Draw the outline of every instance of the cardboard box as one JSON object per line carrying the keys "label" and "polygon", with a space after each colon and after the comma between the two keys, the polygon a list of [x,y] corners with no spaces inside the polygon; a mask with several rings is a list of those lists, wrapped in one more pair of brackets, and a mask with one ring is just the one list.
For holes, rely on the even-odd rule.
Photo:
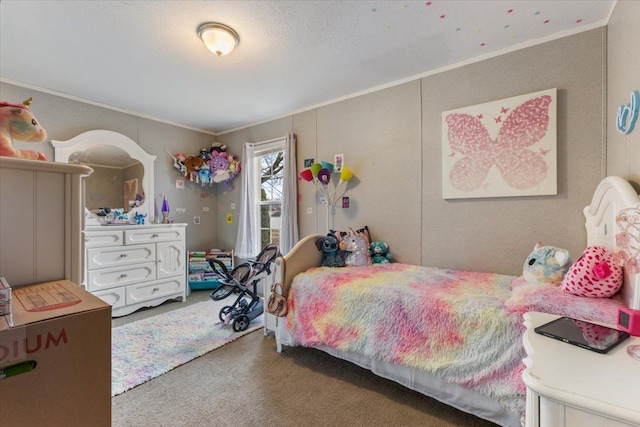
{"label": "cardboard box", "polygon": [[13,328],[4,319],[0,319],[0,423],[1,427],[28,426],[32,427],[43,426],[111,426],[111,306],[66,279],[47,283],[13,288]]}

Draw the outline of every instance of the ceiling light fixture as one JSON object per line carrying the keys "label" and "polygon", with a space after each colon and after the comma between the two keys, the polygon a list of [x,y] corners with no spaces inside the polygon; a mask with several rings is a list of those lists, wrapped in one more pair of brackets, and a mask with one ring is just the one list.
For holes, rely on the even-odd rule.
{"label": "ceiling light fixture", "polygon": [[205,23],[200,25],[197,31],[199,36],[209,50],[219,56],[228,55],[239,43],[239,34],[229,26],[219,23]]}

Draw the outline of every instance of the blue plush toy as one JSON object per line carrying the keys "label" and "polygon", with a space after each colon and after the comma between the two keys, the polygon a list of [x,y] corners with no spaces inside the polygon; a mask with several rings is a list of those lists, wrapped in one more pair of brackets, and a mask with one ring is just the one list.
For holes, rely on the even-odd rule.
{"label": "blue plush toy", "polygon": [[316,239],[315,243],[318,249],[323,252],[322,266],[333,267],[344,267],[345,263],[344,259],[338,254],[338,241],[336,237],[332,234],[328,234],[327,236],[320,238]]}
{"label": "blue plush toy", "polygon": [[379,241],[375,241],[370,244],[369,252],[372,260],[372,264],[381,264],[388,263],[393,261],[393,255],[389,251],[389,245],[385,242]]}
{"label": "blue plush toy", "polygon": [[145,223],[146,214],[138,213],[138,212],[134,214],[134,218],[136,222],[137,225],[144,225]]}
{"label": "blue plush toy", "polygon": [[526,258],[523,268],[523,278],[526,283],[549,283],[558,286],[562,285],[562,279],[569,269],[571,265],[569,254],[567,250],[551,246],[545,246],[539,241],[533,252]]}

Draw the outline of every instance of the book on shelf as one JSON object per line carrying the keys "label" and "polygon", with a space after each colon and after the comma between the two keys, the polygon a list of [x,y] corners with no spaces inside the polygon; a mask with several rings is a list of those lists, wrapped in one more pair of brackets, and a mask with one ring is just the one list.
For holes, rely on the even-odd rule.
{"label": "book on shelf", "polygon": [[229,272],[233,269],[234,263],[233,250],[226,251],[218,249],[212,249],[205,251],[192,251],[188,252],[188,261],[187,265],[189,274],[188,278],[189,282],[215,282],[220,278],[211,266],[209,261],[215,259],[224,265]]}
{"label": "book on shelf", "polygon": [[205,261],[199,262],[195,262],[191,261],[190,263],[189,261],[189,270],[192,272],[202,271],[211,270],[211,267],[209,263]]}

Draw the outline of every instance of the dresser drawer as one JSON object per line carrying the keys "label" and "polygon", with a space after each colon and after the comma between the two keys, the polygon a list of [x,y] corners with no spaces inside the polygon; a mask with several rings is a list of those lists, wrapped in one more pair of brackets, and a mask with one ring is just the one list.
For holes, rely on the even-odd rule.
{"label": "dresser drawer", "polygon": [[112,306],[112,308],[119,308],[125,306],[125,292],[124,288],[116,288],[103,291],[94,292],[93,294],[101,299],[108,304]]}
{"label": "dresser drawer", "polygon": [[107,246],[122,245],[124,244],[123,237],[123,230],[106,230],[104,231],[88,232],[84,232],[84,242],[85,248],[102,247]]}
{"label": "dresser drawer", "polygon": [[140,264],[138,263],[154,262],[156,258],[155,245],[152,244],[141,245],[121,246],[97,248],[87,250],[87,268],[91,270],[99,268],[104,268],[113,267],[121,265]]}
{"label": "dresser drawer", "polygon": [[129,286],[127,288],[126,303],[129,305],[143,302],[157,298],[165,297],[174,294],[183,293],[186,285],[184,276],[181,276],[173,278],[155,281],[155,282]]}
{"label": "dresser drawer", "polygon": [[87,276],[87,287],[90,292],[93,292],[116,287],[154,280],[156,275],[155,267],[155,263],[148,263],[123,266],[93,270],[89,270]]}
{"label": "dresser drawer", "polygon": [[126,245],[145,243],[166,242],[164,241],[182,240],[184,237],[184,228],[180,227],[181,228],[165,228],[161,229],[157,228],[144,228],[133,230],[124,230],[124,240]]}

